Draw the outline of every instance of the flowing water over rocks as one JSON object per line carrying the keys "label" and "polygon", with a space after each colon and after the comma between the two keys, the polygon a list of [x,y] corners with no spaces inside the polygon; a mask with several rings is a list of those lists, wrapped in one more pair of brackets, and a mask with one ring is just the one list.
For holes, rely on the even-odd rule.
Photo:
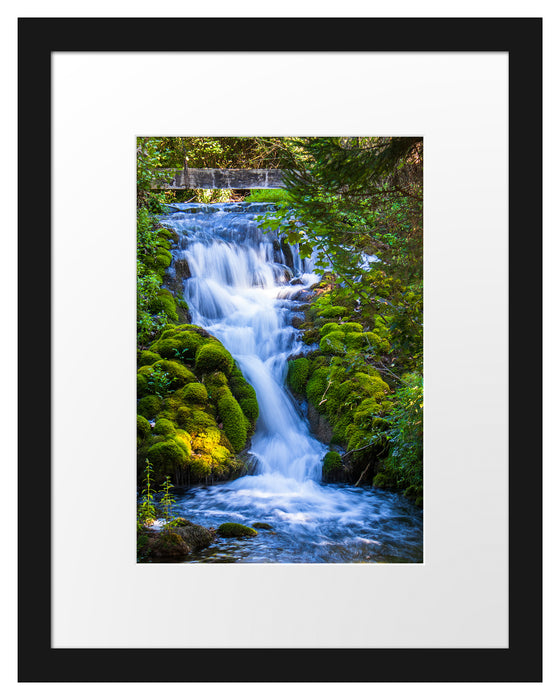
{"label": "flowing water over rocks", "polygon": [[232,521],[248,525],[258,522],[267,524],[273,529],[260,529],[257,538],[219,542],[191,557],[188,561],[303,562],[350,562],[355,561],[422,562],[422,512],[402,497],[375,489],[321,483],[321,463],[327,448],[310,434],[309,424],[285,387],[288,358],[306,350],[293,323],[309,287],[320,280],[313,270],[313,259],[301,261],[297,246],[290,246],[259,230],[256,217],[275,207],[268,204],[171,204],[169,213],[161,217],[161,224],[175,230],[179,236],[179,250],[175,252],[175,261],[187,261],[191,276],[185,281],[184,294],[195,322],[223,342],[256,392],[260,413],[249,451],[255,473],[228,483],[187,489],[176,489],[177,513],[208,528]]}

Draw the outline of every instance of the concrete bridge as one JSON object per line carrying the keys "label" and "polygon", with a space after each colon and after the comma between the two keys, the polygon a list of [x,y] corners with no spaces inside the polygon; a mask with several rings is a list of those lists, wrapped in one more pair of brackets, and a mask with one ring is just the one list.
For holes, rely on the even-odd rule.
{"label": "concrete bridge", "polygon": [[283,188],[283,171],[279,169],[210,169],[186,168],[182,170],[161,169],[162,179],[153,182],[151,188],[159,190],[206,189],[252,189]]}

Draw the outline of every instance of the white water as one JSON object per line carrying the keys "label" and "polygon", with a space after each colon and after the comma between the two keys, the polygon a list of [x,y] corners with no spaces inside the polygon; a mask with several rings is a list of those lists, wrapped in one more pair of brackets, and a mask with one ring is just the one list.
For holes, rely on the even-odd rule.
{"label": "white water", "polygon": [[[371,523],[391,517],[395,507],[410,515],[409,506],[397,497],[368,490],[321,484],[321,463],[327,448],[310,434],[308,425],[285,387],[288,357],[306,349],[291,322],[302,302],[296,299],[320,278],[313,273],[313,261],[299,259],[297,246],[281,249],[273,235],[260,232],[254,218],[271,207],[265,204],[172,205],[173,211],[161,218],[162,225],[172,228],[179,234],[179,249],[174,258],[187,260],[191,275],[185,284],[185,295],[194,323],[203,327],[219,339],[232,354],[244,375],[256,391],[260,413],[249,451],[255,464],[254,474],[225,484],[189,489],[182,504],[184,516],[202,524],[214,526],[232,520],[250,525],[255,520],[268,522],[275,527],[276,541],[267,533],[250,544],[231,543],[220,552],[250,561],[306,561],[369,560],[371,548],[382,543],[371,534]],[[389,545],[387,556],[401,557],[398,546]],[[418,529],[415,522],[413,540],[417,549]]]}

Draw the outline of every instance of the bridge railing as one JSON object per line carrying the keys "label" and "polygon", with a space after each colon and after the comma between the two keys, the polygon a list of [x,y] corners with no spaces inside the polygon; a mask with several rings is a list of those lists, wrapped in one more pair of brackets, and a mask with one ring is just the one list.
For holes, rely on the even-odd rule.
{"label": "bridge railing", "polygon": [[152,182],[151,188],[159,190],[205,189],[253,189],[284,188],[283,171],[279,169],[223,169],[201,168],[186,168],[182,170],[174,169],[161,169],[161,179],[157,179]]}

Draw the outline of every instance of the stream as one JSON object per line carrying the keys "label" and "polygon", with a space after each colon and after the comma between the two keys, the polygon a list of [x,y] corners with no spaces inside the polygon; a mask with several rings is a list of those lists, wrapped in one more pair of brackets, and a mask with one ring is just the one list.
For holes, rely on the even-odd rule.
{"label": "stream", "polygon": [[321,278],[313,272],[313,259],[300,260],[298,246],[281,245],[273,234],[260,231],[256,217],[273,209],[275,205],[252,203],[204,204],[170,204],[168,213],[160,217],[161,225],[176,231],[180,239],[173,260],[186,259],[191,275],[184,283],[184,295],[194,322],[219,339],[234,357],[244,375],[256,391],[260,413],[249,450],[253,474],[226,483],[174,489],[175,513],[206,527],[218,527],[222,522],[265,523],[269,529],[260,529],[257,538],[221,540],[188,558],[188,562],[422,562],[422,511],[402,496],[370,487],[321,483],[321,461],[328,448],[311,435],[305,413],[286,388],[287,359],[308,350],[292,322],[309,295],[309,288]]}

